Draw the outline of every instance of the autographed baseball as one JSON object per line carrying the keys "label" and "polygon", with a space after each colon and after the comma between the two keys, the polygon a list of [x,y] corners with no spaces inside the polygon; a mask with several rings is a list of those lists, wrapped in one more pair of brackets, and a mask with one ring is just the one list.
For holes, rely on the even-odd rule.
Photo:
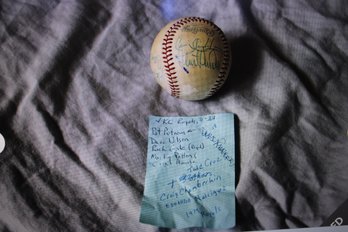
{"label": "autographed baseball", "polygon": [[199,100],[204,99],[214,94],[224,83],[228,75],[231,59],[230,49],[226,38],[223,32],[212,22],[202,18],[194,17],[188,17],[175,20],[166,25],[157,35],[153,43],[151,51],[150,64],[156,80],[162,88],[175,97],[187,100]]}

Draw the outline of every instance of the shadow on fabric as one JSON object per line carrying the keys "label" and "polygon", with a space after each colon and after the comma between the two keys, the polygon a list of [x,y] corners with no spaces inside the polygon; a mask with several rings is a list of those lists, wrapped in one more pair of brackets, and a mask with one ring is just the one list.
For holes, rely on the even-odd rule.
{"label": "shadow on fabric", "polygon": [[255,81],[258,73],[261,68],[262,58],[262,44],[256,38],[251,35],[244,35],[235,39],[230,43],[232,60],[229,75],[225,83],[219,91],[213,96],[206,100],[210,101],[214,101],[223,97],[227,94],[235,93],[239,93],[244,90],[250,89]]}

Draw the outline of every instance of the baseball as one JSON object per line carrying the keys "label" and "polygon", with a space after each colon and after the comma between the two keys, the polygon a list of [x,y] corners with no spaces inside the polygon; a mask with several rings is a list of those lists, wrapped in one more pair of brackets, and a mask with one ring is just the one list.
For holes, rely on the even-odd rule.
{"label": "baseball", "polygon": [[202,18],[194,17],[184,17],[171,22],[162,28],[154,40],[151,50],[150,64],[156,80],[162,88],[169,92],[172,96],[186,100],[200,100],[212,96],[224,83],[227,78],[231,61],[231,56],[228,42],[222,30],[210,21]]}

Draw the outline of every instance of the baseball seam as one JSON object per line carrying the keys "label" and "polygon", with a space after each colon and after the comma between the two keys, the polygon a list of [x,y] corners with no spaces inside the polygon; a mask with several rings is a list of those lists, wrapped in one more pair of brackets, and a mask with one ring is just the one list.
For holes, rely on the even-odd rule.
{"label": "baseball seam", "polygon": [[226,79],[228,68],[229,53],[228,48],[228,44],[226,39],[221,29],[211,22],[202,18],[196,17],[187,17],[181,19],[173,24],[167,31],[164,36],[162,47],[163,62],[170,90],[171,90],[171,95],[178,98],[180,97],[180,88],[178,84],[177,78],[178,78],[175,68],[173,58],[173,40],[176,32],[183,26],[188,23],[193,22],[202,22],[207,24],[213,27],[220,37],[223,43],[223,59],[219,73],[216,81],[211,89],[208,94],[209,97],[214,94],[223,84]]}
{"label": "baseball seam", "polygon": [[216,27],[214,27],[217,31],[222,41],[223,45],[223,59],[220,70],[218,76],[218,77],[214,85],[211,89],[208,95],[208,97],[213,95],[217,90],[219,90],[224,83],[227,78],[228,73],[229,69],[229,64],[230,54],[228,42],[224,34],[221,29],[214,25]]}

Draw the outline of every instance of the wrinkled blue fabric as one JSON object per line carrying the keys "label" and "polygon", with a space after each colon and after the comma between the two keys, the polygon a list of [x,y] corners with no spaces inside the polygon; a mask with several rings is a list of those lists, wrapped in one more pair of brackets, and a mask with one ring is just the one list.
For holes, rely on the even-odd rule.
{"label": "wrinkled blue fabric", "polygon": [[[203,115],[230,111],[236,114],[236,221],[237,227],[246,230],[291,228],[320,226],[348,197],[348,134],[348,61],[347,1],[337,1],[266,1],[239,0],[202,1],[112,0],[99,1],[25,0],[20,1],[0,0],[0,132],[6,140],[6,147],[0,155],[0,231],[165,231],[164,229],[140,223],[139,217],[145,177],[148,119],[148,115],[185,116]],[[149,58],[152,41],[162,27],[172,20],[186,16],[198,16],[212,21],[223,30],[230,44],[233,62],[228,80],[219,92],[208,100],[191,102],[172,98],[157,84],[150,69]],[[198,229],[187,229],[187,231],[209,231]]]}

